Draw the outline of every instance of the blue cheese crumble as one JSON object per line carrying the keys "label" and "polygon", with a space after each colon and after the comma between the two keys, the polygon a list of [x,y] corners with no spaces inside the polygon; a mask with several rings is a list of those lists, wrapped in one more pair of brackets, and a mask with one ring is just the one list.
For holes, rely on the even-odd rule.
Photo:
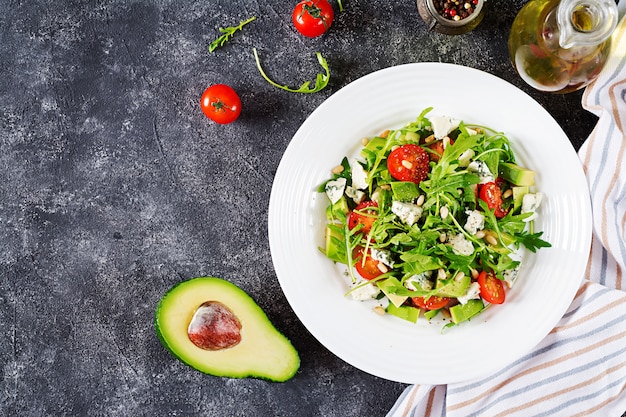
{"label": "blue cheese crumble", "polygon": [[325,186],[325,191],[328,197],[332,204],[336,203],[340,200],[343,195],[346,185],[346,178],[337,178],[336,180],[332,180],[327,182]]}
{"label": "blue cheese crumble", "polygon": [[468,287],[466,293],[458,298],[457,296],[457,300],[463,305],[465,305],[469,300],[474,299],[479,299],[480,297],[480,287],[478,283],[476,282],[472,282]]}
{"label": "blue cheese crumble", "polygon": [[392,203],[391,210],[401,221],[410,226],[416,223],[422,215],[423,209],[416,204],[397,201],[395,199]]}
{"label": "blue cheese crumble", "polygon": [[473,235],[479,230],[484,229],[485,223],[485,218],[483,214],[477,210],[468,210],[464,213],[466,213],[468,217],[464,226],[464,229],[469,233]]}
{"label": "blue cheese crumble", "polygon": [[351,171],[352,175],[352,187],[361,190],[366,189],[368,186],[367,178],[368,174],[360,163],[356,159],[352,159],[350,162]]}
{"label": "blue cheese crumble", "polygon": [[468,171],[472,172],[479,176],[479,183],[482,184],[495,181],[495,178],[484,161],[478,160],[473,160],[468,166]]}
{"label": "blue cheese crumble", "polygon": [[351,292],[351,295],[354,301],[365,301],[369,300],[374,299],[380,294],[380,290],[377,286],[372,283],[368,282],[369,283],[362,285],[367,281],[362,281],[357,284]]}
{"label": "blue cheese crumble", "polygon": [[527,213],[533,213],[529,217],[524,219],[524,221],[528,222],[537,218],[537,210],[541,204],[542,198],[542,193],[528,193],[523,196],[521,211],[522,214]]}
{"label": "blue cheese crumble", "polygon": [[469,256],[473,254],[474,248],[472,242],[467,240],[464,234],[461,233],[454,235],[448,239],[448,242],[456,254],[461,255]]}
{"label": "blue cheese crumble", "polygon": [[391,268],[395,267],[391,252],[387,250],[383,249],[379,249],[372,248],[370,251],[371,258],[382,263]]}
{"label": "blue cheese crumble", "polygon": [[345,192],[346,196],[350,198],[357,204],[361,203],[365,198],[366,196],[365,192],[355,188],[351,186],[347,186],[345,190]]}
{"label": "blue cheese crumble", "polygon": [[433,128],[433,132],[436,139],[442,139],[459,126],[459,120],[446,116],[433,116],[429,119]]}

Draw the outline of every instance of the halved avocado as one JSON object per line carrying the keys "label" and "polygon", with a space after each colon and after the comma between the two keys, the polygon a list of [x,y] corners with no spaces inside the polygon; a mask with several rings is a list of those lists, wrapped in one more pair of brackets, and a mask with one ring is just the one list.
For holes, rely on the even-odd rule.
{"label": "halved avocado", "polygon": [[[156,332],[164,346],[176,357],[183,362],[201,372],[216,376],[235,378],[253,377],[278,382],[283,382],[293,377],[299,369],[300,362],[299,355],[289,340],[274,327],[265,313],[245,291],[231,283],[220,278],[208,277],[200,277],[184,281],[171,288],[160,301],[156,310],[155,322]],[[209,349],[198,347],[189,337],[188,328],[198,309],[204,305],[218,305],[221,314],[225,308],[232,313],[240,325],[240,341],[229,347]],[[221,331],[217,325],[212,331],[217,332]]]}

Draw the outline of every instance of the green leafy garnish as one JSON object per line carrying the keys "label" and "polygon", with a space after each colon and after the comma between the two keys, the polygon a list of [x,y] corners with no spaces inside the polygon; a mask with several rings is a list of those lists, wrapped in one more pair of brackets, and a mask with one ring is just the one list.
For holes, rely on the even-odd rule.
{"label": "green leafy garnish", "polygon": [[223,46],[233,35],[233,34],[239,30],[242,30],[243,26],[255,20],[257,18],[254,16],[244,21],[241,21],[239,25],[225,28],[220,27],[219,30],[222,34],[221,36],[216,39],[210,44],[209,48],[209,52],[212,52],[219,47]]}
{"label": "green leafy garnish", "polygon": [[283,90],[296,93],[314,93],[320,91],[326,87],[330,79],[330,71],[326,60],[318,51],[316,54],[318,61],[325,71],[325,74],[318,73],[316,79],[314,87],[310,89],[310,81],[304,82],[298,89],[294,89],[287,86],[278,84],[269,78],[264,71],[261,65],[256,48],[253,51],[258,70],[266,81],[272,85]]}
{"label": "green leafy garnish", "polygon": [[338,5],[340,13],[341,12],[343,12],[343,7],[342,2],[341,0],[337,0]]}

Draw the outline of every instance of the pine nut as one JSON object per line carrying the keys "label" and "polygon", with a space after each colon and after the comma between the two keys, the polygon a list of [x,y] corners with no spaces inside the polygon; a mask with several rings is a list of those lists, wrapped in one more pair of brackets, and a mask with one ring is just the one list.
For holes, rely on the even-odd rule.
{"label": "pine nut", "polygon": [[476,269],[472,268],[470,272],[471,272],[471,275],[473,279],[477,279],[479,275],[479,273]]}
{"label": "pine nut", "polygon": [[444,220],[445,220],[449,214],[449,210],[447,206],[442,206],[440,210],[440,215],[443,221]]}
{"label": "pine nut", "polygon": [[378,262],[377,267],[382,273],[384,273],[388,272],[388,269],[386,265],[380,262]]}
{"label": "pine nut", "polygon": [[502,197],[506,199],[507,198],[511,197],[513,193],[512,189],[508,188],[502,195]]}
{"label": "pine nut", "polygon": [[382,132],[379,136],[379,137],[384,138],[385,138],[389,135],[390,131],[391,130],[386,130]]}
{"label": "pine nut", "polygon": [[370,141],[369,138],[365,137],[361,140],[361,142],[362,146],[366,146],[369,142]]}
{"label": "pine nut", "polygon": [[407,169],[412,169],[413,165],[410,161],[406,160],[402,160],[401,165]]}
{"label": "pine nut", "polygon": [[483,230],[479,230],[473,235],[478,239],[483,239],[486,235],[484,231]]}
{"label": "pine nut", "polygon": [[386,314],[385,310],[382,306],[378,305],[376,305],[373,309],[374,312],[379,315],[382,316]]}
{"label": "pine nut", "polygon": [[417,207],[418,206],[422,206],[425,200],[425,196],[422,194],[421,193],[416,202]]}
{"label": "pine nut", "polygon": [[459,271],[455,276],[455,281],[459,282],[461,280],[465,277],[465,273],[463,271]]}
{"label": "pine nut", "polygon": [[424,139],[425,144],[426,143],[430,143],[434,141],[435,139],[435,138],[434,134],[432,134],[430,135]]}
{"label": "pine nut", "polygon": [[441,269],[438,269],[438,278],[443,280],[447,278],[446,272],[443,268],[439,268]]}
{"label": "pine nut", "polygon": [[446,318],[448,319],[451,318],[451,315],[448,309],[447,308],[443,308],[441,311],[442,315]]}
{"label": "pine nut", "polygon": [[442,244],[443,243],[446,241],[447,237],[445,233],[441,233],[439,236],[439,240]]}
{"label": "pine nut", "polygon": [[489,244],[494,245],[494,246],[498,244],[498,242],[496,238],[492,235],[487,235],[485,238],[485,239]]}
{"label": "pine nut", "polygon": [[443,147],[444,149],[448,147],[450,144],[450,138],[447,136],[446,135],[443,139]]}
{"label": "pine nut", "polygon": [[338,165],[331,170],[332,174],[338,174],[344,171],[344,167],[342,165]]}

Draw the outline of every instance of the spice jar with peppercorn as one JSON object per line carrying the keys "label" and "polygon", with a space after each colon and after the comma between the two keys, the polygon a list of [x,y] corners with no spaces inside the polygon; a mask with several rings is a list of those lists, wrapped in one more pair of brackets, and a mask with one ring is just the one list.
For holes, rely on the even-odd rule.
{"label": "spice jar with peppercorn", "polygon": [[452,35],[465,33],[474,29],[482,20],[485,11],[484,2],[487,0],[417,0],[417,4],[420,15],[429,27],[429,30]]}

